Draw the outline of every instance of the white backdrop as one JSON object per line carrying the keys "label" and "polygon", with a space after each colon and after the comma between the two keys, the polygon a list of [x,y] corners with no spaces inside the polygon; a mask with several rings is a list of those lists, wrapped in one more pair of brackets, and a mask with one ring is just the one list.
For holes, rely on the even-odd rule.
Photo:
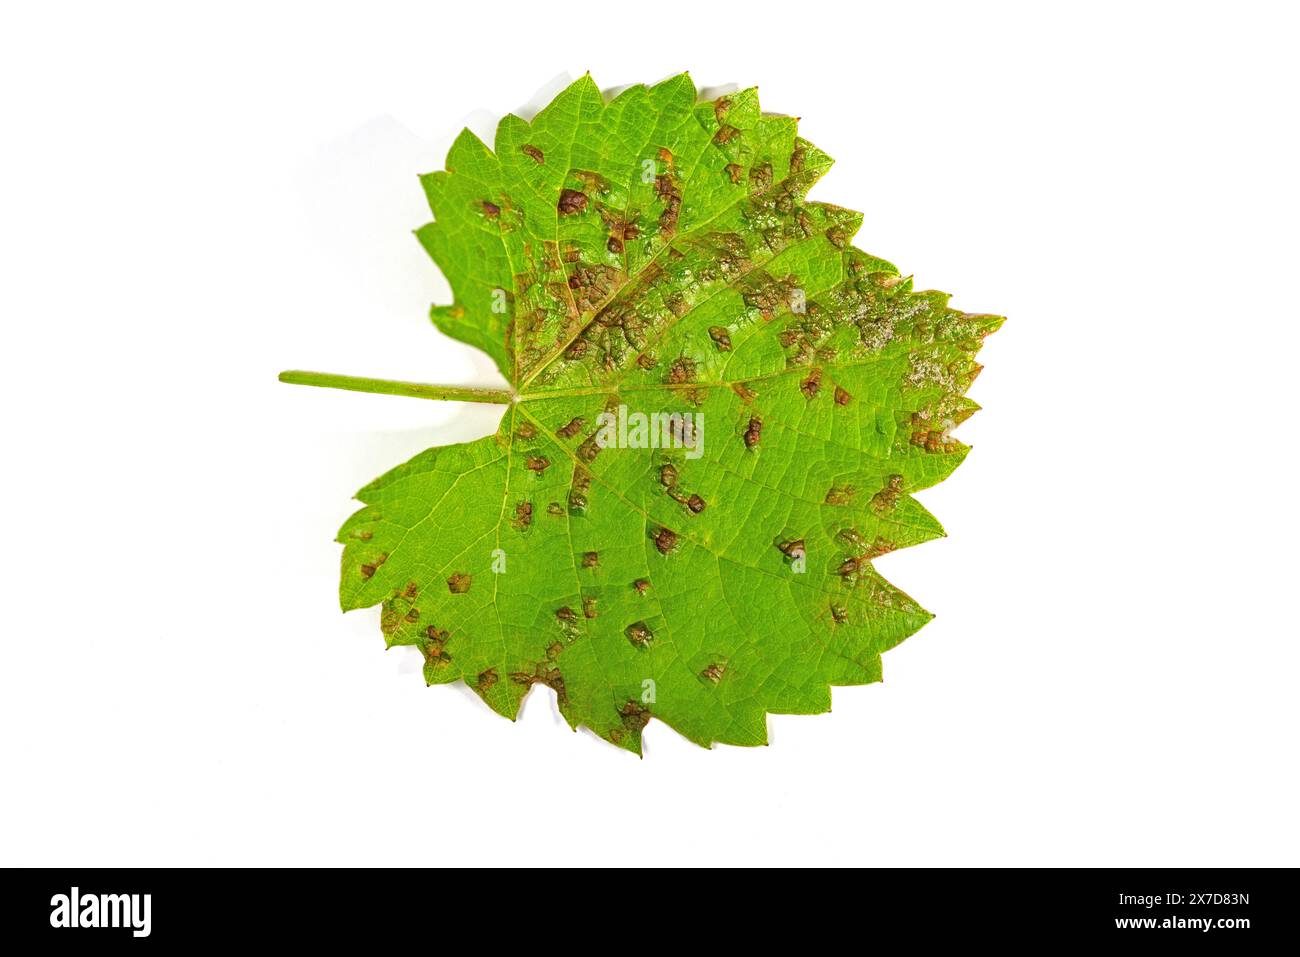
{"label": "white backdrop", "polygon": [[[7,430],[0,679],[0,864],[868,864],[1297,865],[1298,853],[1294,450],[1297,224],[1294,13],[1282,5],[1102,4],[703,4],[373,4],[51,5],[0,14],[3,384]],[[766,109],[802,116],[801,132],[839,160],[813,195],[867,213],[857,244],[954,296],[955,307],[1010,317],[980,355],[987,368],[970,393],[985,409],[958,431],[975,449],[951,480],[921,496],[951,537],[880,559],[879,568],[938,618],[886,658],[884,684],[835,690],[832,715],[770,718],[770,747],[705,751],[652,722],[643,761],[562,724],[549,691],[536,689],[516,725],[493,715],[462,687],[425,688],[415,651],[383,651],[375,610],[337,613],[335,533],[360,485],[425,447],[489,433],[499,409],[288,387],[274,380],[283,367],[484,386],[497,381],[488,360],[433,330],[426,309],[448,289],[409,233],[429,218],[415,174],[436,169],[461,125],[480,130],[587,70],[607,89],[690,69],[700,86],[759,84]]]}

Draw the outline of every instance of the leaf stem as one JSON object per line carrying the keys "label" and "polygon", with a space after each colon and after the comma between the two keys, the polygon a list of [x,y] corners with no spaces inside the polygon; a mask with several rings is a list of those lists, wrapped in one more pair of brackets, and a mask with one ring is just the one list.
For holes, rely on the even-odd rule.
{"label": "leaf stem", "polygon": [[427,399],[486,403],[508,405],[516,400],[515,392],[507,389],[488,389],[460,386],[449,386],[407,382],[297,370],[281,372],[278,380],[285,383],[381,394],[405,396]]}

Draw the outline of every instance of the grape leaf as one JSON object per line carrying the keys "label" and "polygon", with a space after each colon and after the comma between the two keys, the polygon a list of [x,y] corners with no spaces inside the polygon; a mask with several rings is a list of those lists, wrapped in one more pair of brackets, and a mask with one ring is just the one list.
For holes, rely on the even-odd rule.
{"label": "grape leaf", "polygon": [[[359,491],[364,507],[344,523],[340,597],[345,610],[382,604],[381,628],[388,645],[417,645],[429,684],[464,680],[494,710],[513,719],[533,684],[551,687],[566,720],[639,754],[645,723],[657,717],[699,745],[767,743],[767,713],[819,713],[830,709],[830,687],[879,681],[882,656],[932,617],[874,570],[873,558],[944,534],[911,493],[945,479],[968,452],[949,432],[978,408],[963,395],[980,368],[974,355],[1001,318],[955,311],[942,293],[918,290],[890,264],[851,246],[861,214],[805,198],[832,160],[797,134],[795,118],[761,113],[755,89],[701,103],[687,74],[650,86],[633,86],[607,102],[589,75],[570,85],[530,122],[507,115],[491,149],[466,129],[450,148],[445,170],[421,177],[435,220],[416,234],[451,283],[455,303],[431,310],[440,330],[491,355],[512,388],[478,396],[507,406],[495,436],[427,450]],[[438,388],[391,384],[371,390],[440,396]]]}

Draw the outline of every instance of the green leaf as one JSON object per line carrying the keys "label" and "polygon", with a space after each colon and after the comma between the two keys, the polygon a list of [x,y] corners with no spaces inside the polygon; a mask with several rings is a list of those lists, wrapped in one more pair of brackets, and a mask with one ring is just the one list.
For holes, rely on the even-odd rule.
{"label": "green leaf", "polygon": [[[569,86],[531,122],[506,116],[491,148],[465,130],[448,153],[445,170],[421,178],[435,217],[417,236],[452,284],[454,303],[431,311],[439,329],[491,355],[513,388],[485,398],[509,403],[495,436],[428,450],[360,490],[363,507],[342,526],[342,608],[382,605],[381,628],[388,644],[420,647],[429,684],[463,679],[491,708],[513,719],[533,684],[553,688],[565,719],[637,753],[646,721],[656,717],[699,744],[765,744],[767,713],[817,713],[830,709],[830,687],[879,681],[882,655],[932,617],[874,570],[873,558],[944,534],[911,493],[944,480],[968,452],[949,432],[978,407],[963,395],[979,370],[974,354],[1002,319],[951,310],[943,293],[918,291],[892,265],[851,246],[861,214],[805,198],[831,159],[797,135],[795,119],[762,113],[755,89],[700,103],[688,75],[632,88],[607,102],[589,76]],[[432,388],[395,383],[380,390],[418,395]]]}

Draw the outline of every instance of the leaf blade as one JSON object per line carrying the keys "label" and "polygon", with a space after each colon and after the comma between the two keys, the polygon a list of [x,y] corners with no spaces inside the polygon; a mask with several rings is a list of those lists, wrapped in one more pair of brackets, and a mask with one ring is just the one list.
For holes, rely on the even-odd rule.
{"label": "leaf blade", "polygon": [[[912,494],[949,476],[969,451],[949,433],[976,408],[964,395],[979,368],[974,355],[1001,318],[958,312],[942,293],[916,292],[894,266],[851,246],[862,215],[805,197],[831,160],[797,135],[795,120],[762,113],[754,89],[702,104],[685,74],[650,87],[635,85],[606,104],[588,75],[564,91],[531,122],[507,116],[491,149],[467,132],[453,146],[445,172],[422,177],[436,220],[418,234],[451,283],[457,302],[433,310],[441,329],[490,353],[519,393],[493,437],[425,452],[361,490],[362,508],[346,522],[340,599],[345,610],[379,603],[386,642],[420,647],[429,683],[463,679],[496,711],[512,718],[533,684],[551,687],[567,720],[638,754],[644,723],[658,717],[698,744],[766,744],[766,714],[828,711],[831,686],[881,680],[881,654],[920,629],[932,616],[874,571],[874,558],[945,534]],[[682,448],[684,419],[700,444]]]}

